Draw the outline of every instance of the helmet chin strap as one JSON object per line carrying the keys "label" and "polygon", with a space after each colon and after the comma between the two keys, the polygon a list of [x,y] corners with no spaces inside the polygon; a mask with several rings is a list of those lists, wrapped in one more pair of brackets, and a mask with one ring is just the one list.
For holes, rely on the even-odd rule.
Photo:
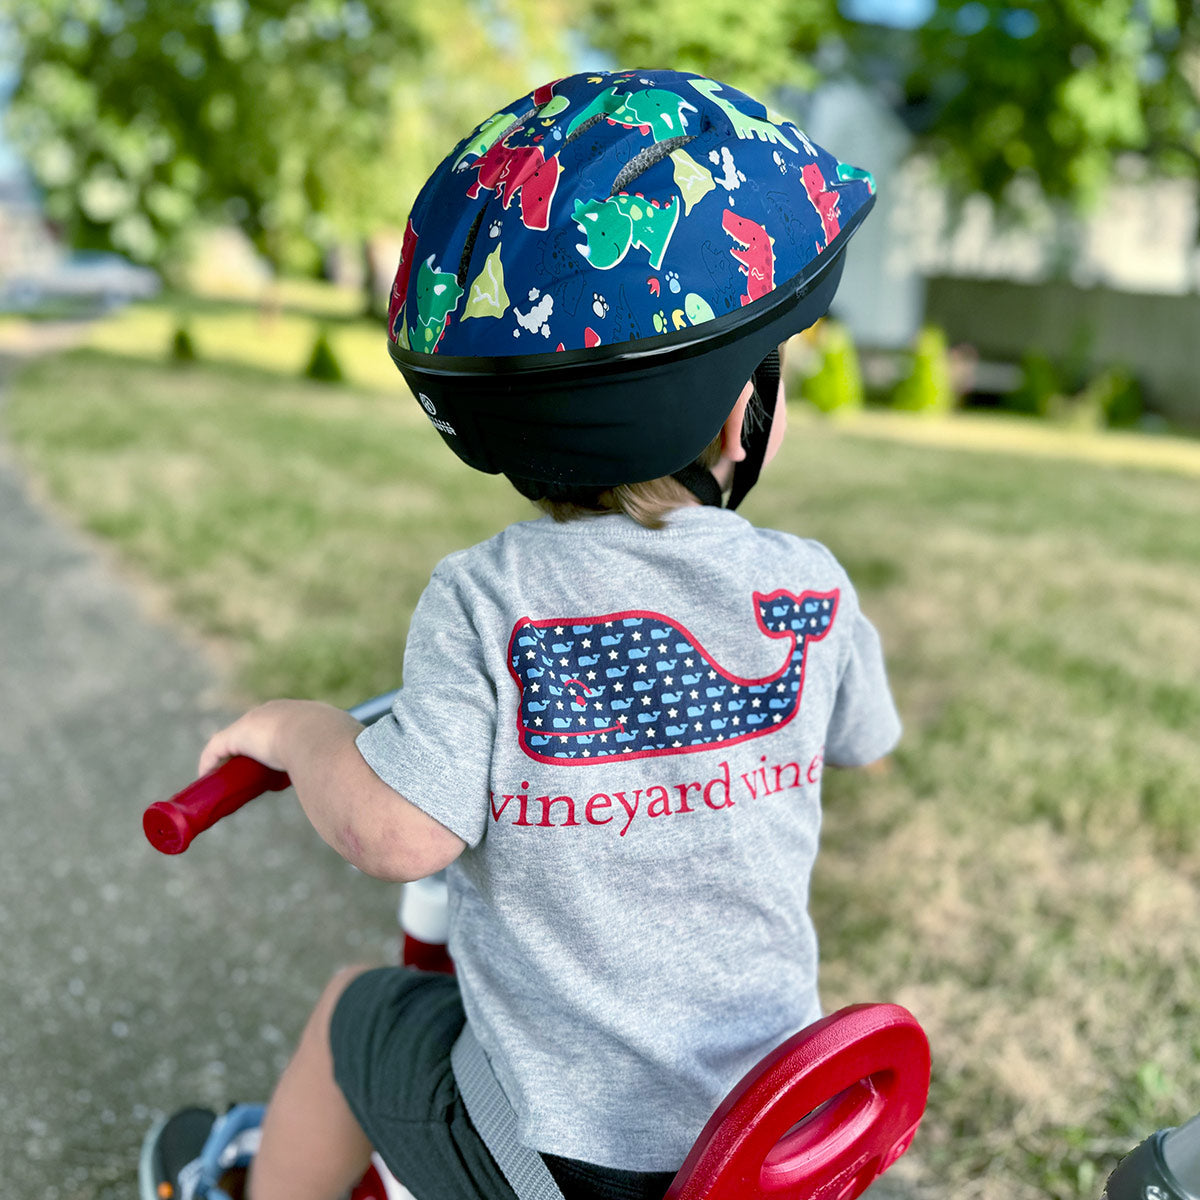
{"label": "helmet chin strap", "polygon": [[[747,456],[735,465],[732,486],[724,507],[735,510],[757,481],[765,460],[777,401],[781,373],[780,352],[776,349],[769,353],[751,375],[754,391],[741,432],[742,444]],[[722,494],[718,482],[709,470],[694,462],[671,475],[705,505],[722,507]]]}

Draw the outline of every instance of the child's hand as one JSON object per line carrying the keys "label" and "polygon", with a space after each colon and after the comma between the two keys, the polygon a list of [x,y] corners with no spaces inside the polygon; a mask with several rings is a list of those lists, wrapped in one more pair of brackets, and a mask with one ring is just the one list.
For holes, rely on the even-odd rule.
{"label": "child's hand", "polygon": [[[212,736],[202,751],[199,762],[199,774],[206,774],[234,755],[245,755],[275,770],[287,771],[282,747],[292,726],[301,721],[311,721],[315,715],[314,711],[330,707],[309,701],[283,699],[270,701],[255,708]],[[340,725],[347,716],[339,710],[329,709]]]}
{"label": "child's hand", "polygon": [[231,756],[245,755],[270,768],[287,773],[302,808],[322,838],[341,855],[365,873],[381,879],[408,881],[440,871],[460,854],[467,843],[387,785],[364,760],[355,742],[363,726],[346,711],[311,700],[273,700],[252,710],[212,736],[201,754],[199,770],[204,775]]}

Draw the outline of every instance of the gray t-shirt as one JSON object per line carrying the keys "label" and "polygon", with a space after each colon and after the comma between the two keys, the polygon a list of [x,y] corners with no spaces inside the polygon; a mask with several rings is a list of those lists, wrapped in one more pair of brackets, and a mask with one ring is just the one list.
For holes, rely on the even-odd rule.
{"label": "gray t-shirt", "polygon": [[810,874],[818,843],[822,763],[861,766],[891,751],[900,731],[875,630],[862,615],[847,574],[823,545],[754,526],[730,511],[690,506],[674,514],[665,530],[651,531],[618,514],[558,525],[548,518],[519,524],[439,564],[413,615],[404,661],[404,684],[391,714],[359,735],[359,749],[381,779],[468,842],[450,871],[450,943],[469,1019],[518,1115],[521,1138],[537,1150],[607,1166],[643,1171],[676,1169],[726,1091],[767,1051],[819,1016],[816,939],[807,910]]}

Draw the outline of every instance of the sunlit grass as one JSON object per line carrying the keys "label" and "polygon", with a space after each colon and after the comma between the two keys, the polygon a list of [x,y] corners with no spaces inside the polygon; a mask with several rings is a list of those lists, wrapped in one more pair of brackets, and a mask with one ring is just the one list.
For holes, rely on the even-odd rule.
{"label": "sunlit grass", "polygon": [[[151,363],[167,360],[176,329],[187,329],[199,359],[210,363],[251,367],[293,377],[303,372],[319,332],[325,331],[349,382],[360,387],[395,388],[399,376],[387,352],[383,320],[363,316],[363,293],[316,282],[291,280],[273,284],[254,299],[240,296],[170,294],[153,301],[129,305],[92,323],[82,338],[83,345],[101,352],[137,358]],[[8,319],[10,332],[15,328],[14,319]]]}
{"label": "sunlit grass", "polygon": [[[1094,1199],[1114,1159],[1155,1127],[1187,1118],[1200,1103],[1200,846],[1196,818],[1200,787],[1200,489],[1194,443],[1065,433],[1028,423],[962,418],[943,424],[871,414],[844,424],[796,415],[787,443],[744,508],[752,519],[825,541],[846,564],[884,640],[906,737],[882,771],[829,773],[824,844],[812,899],[822,937],[826,1006],[880,998],[908,1004],[931,1034],[935,1067],[930,1111],[913,1155],[897,1168],[920,1196],[975,1200]],[[245,697],[292,693],[347,703],[398,684],[407,618],[436,560],[531,512],[503,480],[473,474],[452,457],[389,368],[384,389],[333,388],[300,380],[294,372],[198,365],[188,368],[87,352],[31,365],[13,380],[6,420],[22,455],[61,508],[109,542],[182,620],[228,652]]]}
{"label": "sunlit grass", "polygon": [[998,413],[960,412],[947,419],[874,410],[864,415],[862,429],[881,437],[937,448],[1080,460],[1117,466],[1139,466],[1154,470],[1173,471],[1200,477],[1200,439],[1173,436],[1161,436],[1127,432],[1075,429],[1032,418]]}

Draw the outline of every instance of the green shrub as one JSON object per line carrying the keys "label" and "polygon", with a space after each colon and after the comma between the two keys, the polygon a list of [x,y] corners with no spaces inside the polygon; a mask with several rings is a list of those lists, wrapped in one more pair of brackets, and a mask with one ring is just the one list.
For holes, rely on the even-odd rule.
{"label": "green shrub", "polygon": [[956,404],[949,353],[944,332],[940,328],[926,327],[919,332],[908,373],[897,385],[891,397],[891,406],[898,410],[931,414],[944,414],[950,412]]}
{"label": "green shrub", "polygon": [[801,396],[823,413],[857,411],[864,405],[864,387],[857,353],[848,330],[840,323],[826,318],[820,330],[818,345],[819,363],[815,370],[801,381]]}
{"label": "green shrub", "polygon": [[1006,397],[1003,407],[1011,411],[1041,417],[1047,417],[1066,390],[1062,374],[1049,357],[1038,351],[1031,351],[1022,358],[1022,380],[1020,386]]}
{"label": "green shrub", "polygon": [[1142,393],[1138,382],[1128,370],[1118,365],[1106,368],[1091,380],[1084,389],[1080,397],[1096,407],[1105,426],[1112,428],[1129,428],[1137,426],[1141,419],[1144,409]]}
{"label": "green shrub", "polygon": [[1021,386],[1006,398],[1004,406],[1009,410],[1045,418],[1060,424],[1089,429],[1137,427],[1144,412],[1142,392],[1137,380],[1125,367],[1107,366],[1085,381],[1074,375],[1071,368],[1054,362],[1041,353],[1032,352],[1023,359],[1023,376]]}
{"label": "green shrub", "polygon": [[197,351],[189,329],[185,324],[179,324],[173,332],[169,348],[169,358],[173,363],[184,364],[194,362],[198,357]]}
{"label": "green shrub", "polygon": [[339,383],[344,381],[345,375],[325,330],[321,330],[318,334],[303,374],[308,378],[324,382]]}

